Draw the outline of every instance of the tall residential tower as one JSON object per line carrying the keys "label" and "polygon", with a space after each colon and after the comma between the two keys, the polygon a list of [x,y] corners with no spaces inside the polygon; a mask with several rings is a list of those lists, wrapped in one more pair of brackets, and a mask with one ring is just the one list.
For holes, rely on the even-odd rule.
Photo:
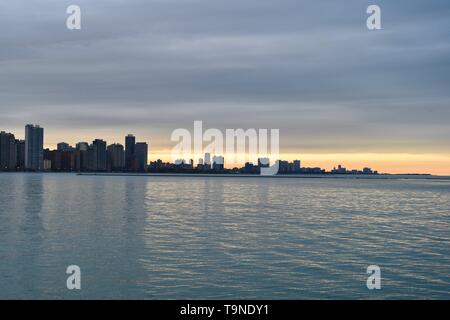
{"label": "tall residential tower", "polygon": [[135,159],[135,151],[136,139],[134,135],[130,134],[128,134],[125,138],[125,167],[127,171],[133,171],[134,167]]}
{"label": "tall residential tower", "polygon": [[17,151],[16,140],[13,134],[1,131],[0,134],[0,170],[15,170],[17,163]]}
{"label": "tall residential tower", "polygon": [[44,154],[43,147],[44,133],[44,129],[37,125],[32,125],[30,124],[25,126],[25,167],[27,170],[38,171],[43,170],[43,164]]}

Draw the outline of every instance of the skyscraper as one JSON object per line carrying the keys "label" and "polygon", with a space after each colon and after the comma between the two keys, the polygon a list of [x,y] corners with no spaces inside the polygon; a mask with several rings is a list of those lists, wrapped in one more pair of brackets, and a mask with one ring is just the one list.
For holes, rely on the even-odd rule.
{"label": "skyscraper", "polygon": [[301,161],[299,160],[294,160],[293,163],[293,172],[295,173],[299,173],[301,170]]}
{"label": "skyscraper", "polygon": [[91,171],[97,171],[96,151],[92,144],[91,145],[90,144],[86,153],[86,170]]}
{"label": "skyscraper", "polygon": [[37,125],[32,125],[30,124],[25,126],[25,168],[28,170],[39,171],[43,169],[43,149],[44,129]]}
{"label": "skyscraper", "polygon": [[17,158],[16,142],[15,138],[13,134],[1,131],[0,134],[0,170],[15,170],[16,166],[16,156]]}
{"label": "skyscraper", "polygon": [[57,150],[51,150],[47,148],[48,149],[44,149],[44,166],[43,170],[61,171],[61,163],[59,153]]}
{"label": "skyscraper", "polygon": [[94,152],[94,157],[93,161],[94,171],[106,171],[107,166],[106,165],[107,158],[106,151],[106,142],[100,139],[95,139],[97,140],[94,140],[92,145]]}
{"label": "skyscraper", "polygon": [[130,134],[128,134],[125,138],[125,164],[126,170],[131,171],[133,171],[134,165],[134,161],[136,140],[134,135]]}
{"label": "skyscraper", "polygon": [[70,148],[60,151],[56,151],[59,153],[60,163],[60,170],[63,171],[72,171],[76,170],[76,155],[75,151],[76,150],[71,147]]}
{"label": "skyscraper", "polygon": [[89,171],[97,172],[98,171],[106,171],[107,167],[107,163],[106,142],[100,139],[96,139],[88,148],[86,155],[87,169]]}
{"label": "skyscraper", "polygon": [[25,140],[16,140],[16,166],[18,170],[23,170],[25,167]]}
{"label": "skyscraper", "polygon": [[[74,148],[67,143],[62,142],[57,144],[56,157],[56,162],[52,164],[52,169],[60,171],[71,171],[76,170],[76,153]],[[44,159],[45,161],[45,154]]]}
{"label": "skyscraper", "polygon": [[135,170],[141,172],[142,172],[146,171],[148,162],[148,144],[144,142],[139,142],[135,144]]}
{"label": "skyscraper", "polygon": [[124,169],[125,165],[125,158],[124,149],[123,145],[119,144],[112,144],[107,147],[107,169],[113,171],[121,171]]}
{"label": "skyscraper", "polygon": [[87,142],[80,142],[76,144],[75,159],[75,169],[78,171],[84,171],[88,170],[88,150],[89,146]]}

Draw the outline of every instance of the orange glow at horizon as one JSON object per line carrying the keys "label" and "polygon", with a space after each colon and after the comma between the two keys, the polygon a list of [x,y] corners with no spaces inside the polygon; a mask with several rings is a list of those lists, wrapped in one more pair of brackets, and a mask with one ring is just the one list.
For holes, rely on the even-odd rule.
{"label": "orange glow at horizon", "polygon": [[[297,160],[301,160],[301,167],[320,167],[329,171],[340,164],[348,169],[356,169],[361,170],[365,167],[369,167],[381,173],[400,174],[414,173],[421,174],[450,175],[450,154],[414,154],[400,153],[396,154],[392,153],[341,153],[319,154],[299,154],[281,153],[279,159],[290,161]],[[149,152],[149,161],[153,161],[160,159],[165,162],[172,162],[170,150],[155,150]],[[232,164],[225,166],[229,168],[237,167],[241,167],[245,164]],[[198,157],[191,157],[197,164]]]}
{"label": "orange glow at horizon", "polygon": [[[450,176],[450,153],[399,153],[385,152],[369,153],[365,152],[343,153],[330,152],[316,153],[312,152],[306,153],[298,152],[294,153],[281,151],[279,158],[287,161],[301,160],[301,167],[320,167],[327,170],[340,165],[350,170],[355,169],[361,170],[365,167],[369,167],[381,173],[401,174],[410,173],[442,175],[446,175]],[[165,162],[172,162],[171,152],[171,148],[166,145],[155,143],[162,141],[162,137],[159,136],[154,139],[149,138],[147,133],[134,131],[138,141],[145,141],[149,143],[149,162],[159,159]],[[65,133],[65,142],[75,145],[76,141],[86,141],[90,143],[96,136],[105,137],[109,145],[116,142],[124,144],[125,131],[118,135],[112,135],[106,131],[86,134],[87,139],[79,140],[79,134],[71,134]],[[52,149],[56,147],[60,134],[54,134],[45,136],[46,142],[45,147]],[[243,163],[226,164],[226,168],[243,167]],[[198,158],[203,158],[203,155],[196,155],[188,158],[193,158],[196,165]]]}

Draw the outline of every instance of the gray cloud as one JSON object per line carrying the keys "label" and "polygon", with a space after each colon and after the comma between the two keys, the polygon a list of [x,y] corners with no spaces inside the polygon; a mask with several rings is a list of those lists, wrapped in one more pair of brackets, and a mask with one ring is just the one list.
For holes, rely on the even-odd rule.
{"label": "gray cloud", "polygon": [[[229,0],[199,0],[31,1],[17,0],[0,4],[0,127],[12,130],[23,127],[26,122],[37,122],[57,130],[142,130],[151,125],[156,135],[169,138],[169,131],[179,127],[190,127],[193,120],[203,120],[208,127],[231,128],[239,127],[280,128],[284,147],[289,150],[374,151],[409,151],[419,149],[434,152],[449,152],[450,119],[450,7],[447,1],[375,1],[383,10],[383,31],[370,32],[365,27],[367,1]],[[82,31],[68,31],[65,27],[65,8],[74,1],[82,7]]]}

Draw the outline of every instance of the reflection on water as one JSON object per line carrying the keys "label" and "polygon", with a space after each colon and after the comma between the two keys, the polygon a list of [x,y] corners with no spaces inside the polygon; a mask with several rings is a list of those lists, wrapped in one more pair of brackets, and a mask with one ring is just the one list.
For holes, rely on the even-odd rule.
{"label": "reflection on water", "polygon": [[[0,298],[135,298],[139,299],[190,298],[424,298],[449,299],[450,279],[448,273],[450,246],[450,180],[439,180],[270,179],[248,178],[244,179],[184,177],[94,177],[63,174],[0,174]],[[65,288],[66,267],[72,264],[80,265],[82,272],[82,291],[70,291]],[[369,291],[366,287],[366,267],[374,263],[382,268],[382,291]]]}
{"label": "reflection on water", "polygon": [[20,222],[20,232],[18,233],[17,246],[15,246],[16,256],[15,262],[17,270],[16,276],[18,277],[20,285],[26,288],[35,294],[39,294],[39,282],[35,273],[27,266],[41,266],[43,239],[45,236],[45,229],[41,218],[43,201],[43,183],[41,175],[35,175],[28,179],[22,176],[16,187],[23,196],[23,215],[19,216]]}

